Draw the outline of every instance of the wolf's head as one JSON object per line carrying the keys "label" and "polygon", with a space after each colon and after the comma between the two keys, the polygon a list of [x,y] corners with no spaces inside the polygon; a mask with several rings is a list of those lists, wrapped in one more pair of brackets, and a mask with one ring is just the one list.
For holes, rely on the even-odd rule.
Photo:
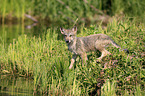
{"label": "wolf's head", "polygon": [[68,44],[74,41],[75,38],[76,40],[77,27],[73,27],[75,28],[69,29],[60,28],[61,33],[64,35],[65,41],[67,44]]}

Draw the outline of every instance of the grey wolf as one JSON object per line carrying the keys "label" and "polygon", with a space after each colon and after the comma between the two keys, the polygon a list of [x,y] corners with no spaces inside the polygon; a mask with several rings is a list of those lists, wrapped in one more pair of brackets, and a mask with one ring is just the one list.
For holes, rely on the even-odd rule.
{"label": "grey wolf", "polygon": [[[77,35],[77,27],[73,27],[75,28],[69,29],[60,28],[61,33],[64,35],[65,42],[67,43],[69,51],[71,51],[73,54],[73,56],[71,60],[71,65],[70,63],[69,69],[71,69],[72,68],[76,58],[78,57],[76,56],[80,56],[82,60],[82,64],[86,63],[86,60],[88,60],[87,55],[86,53],[92,51],[100,50],[99,51],[101,52],[101,56],[98,58],[97,59],[98,61],[102,60],[102,58],[109,54],[110,55],[112,54],[104,48],[106,47],[106,46],[110,44],[111,44],[117,48],[121,49],[121,47],[117,44],[108,36],[104,34],[95,34],[84,37],[79,37],[75,36]],[[128,51],[127,49],[123,49],[124,51]]]}

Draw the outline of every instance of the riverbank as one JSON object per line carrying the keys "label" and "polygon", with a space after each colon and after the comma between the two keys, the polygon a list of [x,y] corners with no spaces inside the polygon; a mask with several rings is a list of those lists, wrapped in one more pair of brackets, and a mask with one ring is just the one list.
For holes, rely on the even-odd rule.
{"label": "riverbank", "polygon": [[72,55],[68,50],[66,45],[61,34],[60,34],[59,28],[48,28],[45,33],[42,37],[28,37],[27,35],[23,35],[19,36],[17,40],[14,40],[6,49],[4,42],[0,44],[0,64],[1,62],[0,71],[1,74],[9,74],[14,75],[16,74],[23,77],[32,77],[34,84],[34,90],[33,88],[34,93],[44,94],[51,95],[85,95],[98,94],[101,90],[101,94],[116,95],[125,95],[123,96],[132,95],[139,96],[138,94],[144,95],[145,85],[144,87],[145,81],[144,82],[145,73],[144,67],[145,61],[144,45],[145,39],[145,25],[141,23],[139,25],[134,23],[127,19],[123,20],[117,20],[115,17],[112,22],[108,23],[106,29],[102,29],[101,24],[98,28],[95,24],[87,28],[81,25],[78,36],[86,36],[92,34],[96,34],[101,33],[109,35],[112,39],[122,47],[126,48],[130,51],[129,55],[123,52],[119,52],[119,50],[111,47],[107,48],[113,55],[105,57],[102,62],[98,63],[96,62],[96,58],[100,56],[98,52],[89,54],[89,59],[86,66],[82,67],[80,58],[77,59],[75,67],[71,70],[69,70],[70,59]]}

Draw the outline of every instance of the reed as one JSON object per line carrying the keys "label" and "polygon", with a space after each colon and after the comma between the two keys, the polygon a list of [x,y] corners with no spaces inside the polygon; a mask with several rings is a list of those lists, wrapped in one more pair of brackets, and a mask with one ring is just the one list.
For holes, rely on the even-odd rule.
{"label": "reed", "polygon": [[0,3],[4,6],[2,8],[1,6],[2,14],[2,24],[4,24],[4,22],[6,11],[6,0],[5,0],[2,2]]}

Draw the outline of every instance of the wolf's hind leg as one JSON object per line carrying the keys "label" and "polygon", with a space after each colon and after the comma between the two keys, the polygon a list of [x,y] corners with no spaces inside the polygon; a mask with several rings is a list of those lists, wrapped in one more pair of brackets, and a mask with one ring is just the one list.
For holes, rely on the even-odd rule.
{"label": "wolf's hind leg", "polygon": [[84,53],[80,55],[82,60],[82,64],[83,66],[85,62],[86,64],[86,60],[88,60],[87,55],[88,54]]}
{"label": "wolf's hind leg", "polygon": [[101,49],[103,50],[99,50],[102,54],[101,55],[98,59],[97,57],[97,61],[101,61],[104,57],[108,55],[108,54],[111,55],[111,53],[105,49]]}

